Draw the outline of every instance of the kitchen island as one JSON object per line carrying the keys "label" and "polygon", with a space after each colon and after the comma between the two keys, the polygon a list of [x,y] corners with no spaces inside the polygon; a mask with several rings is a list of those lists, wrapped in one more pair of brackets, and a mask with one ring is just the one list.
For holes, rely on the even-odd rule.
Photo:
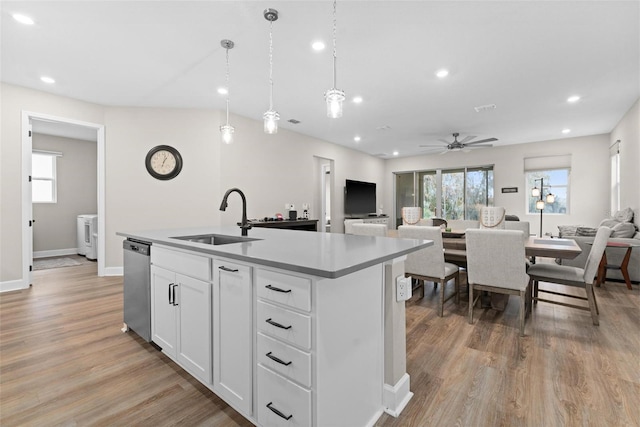
{"label": "kitchen island", "polygon": [[247,238],[241,238],[238,227],[203,227],[197,228],[116,233],[121,236],[151,243],[151,318],[152,340],[167,355],[257,426],[358,426],[373,425],[384,411],[397,417],[412,396],[406,371],[404,302],[396,299],[396,280],[404,280],[404,258],[407,254],[433,244],[427,241],[268,229],[251,229]]}

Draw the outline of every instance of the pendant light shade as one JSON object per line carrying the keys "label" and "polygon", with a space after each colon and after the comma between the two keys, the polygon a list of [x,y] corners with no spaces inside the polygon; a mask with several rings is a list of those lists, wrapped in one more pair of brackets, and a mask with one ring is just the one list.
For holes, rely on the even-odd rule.
{"label": "pendant light shade", "polygon": [[336,84],[337,78],[337,68],[336,33],[337,28],[336,23],[336,0],[334,0],[333,5],[333,87],[325,92],[325,99],[327,106],[327,116],[331,118],[338,118],[343,116],[343,102],[345,99],[345,92],[337,88]]}
{"label": "pendant light shade", "polygon": [[540,189],[538,187],[534,186],[531,191],[531,195],[534,197],[539,197],[540,195]]}
{"label": "pendant light shade", "polygon": [[546,203],[547,203],[551,204],[555,202],[555,197],[552,193],[548,193],[546,197]]}
{"label": "pendant light shade", "polygon": [[229,49],[231,49],[235,46],[233,41],[225,39],[221,41],[221,45],[226,51],[226,84],[227,88],[226,99],[226,121],[224,125],[220,126],[221,137],[223,144],[233,144],[233,135],[235,130],[233,126],[229,124],[229,79],[230,75],[229,70]]}
{"label": "pendant light shade", "polygon": [[268,134],[273,134],[277,133],[278,127],[279,114],[273,109],[273,43],[272,30],[273,22],[278,19],[278,10],[268,8],[264,10],[263,14],[265,19],[269,21],[270,25],[269,30],[269,85],[270,92],[269,101],[269,110],[263,114],[264,126],[264,132]]}

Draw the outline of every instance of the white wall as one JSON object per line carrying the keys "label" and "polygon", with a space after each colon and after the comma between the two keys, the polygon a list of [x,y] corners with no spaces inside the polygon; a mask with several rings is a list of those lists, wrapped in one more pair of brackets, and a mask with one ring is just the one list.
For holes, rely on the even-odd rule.
{"label": "white wall", "polygon": [[[539,214],[526,214],[526,201],[529,196],[526,192],[524,173],[524,158],[531,157],[572,154],[572,161],[570,183],[570,213],[566,215],[545,214],[543,220],[543,232],[557,234],[557,226],[571,224],[597,226],[602,219],[609,215],[609,159],[608,155],[609,135],[592,136],[505,146],[474,150],[470,152],[451,152],[444,155],[431,155],[387,160],[384,201],[392,207],[393,199],[393,172],[488,165],[494,164],[494,187],[495,205],[505,207],[508,214],[518,215],[521,220],[530,222],[532,233],[539,228]],[[501,193],[501,187],[518,187],[518,193]]]}
{"label": "white wall", "polygon": [[629,207],[635,210],[634,221],[636,225],[640,225],[640,100],[639,98],[621,120],[611,133],[610,138],[610,145],[620,139],[620,167],[621,171],[620,206],[623,209]]}

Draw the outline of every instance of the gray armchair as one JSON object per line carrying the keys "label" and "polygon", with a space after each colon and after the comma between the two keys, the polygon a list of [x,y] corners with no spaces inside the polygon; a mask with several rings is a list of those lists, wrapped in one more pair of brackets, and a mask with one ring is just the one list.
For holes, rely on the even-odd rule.
{"label": "gray armchair", "polygon": [[469,323],[473,324],[473,309],[479,295],[474,298],[474,291],[481,290],[510,295],[516,295],[520,297],[520,336],[524,336],[526,308],[530,303],[529,278],[526,271],[524,242],[521,231],[513,230],[467,229],[466,234],[467,268],[467,277],[469,285]]}
{"label": "gray armchair", "polygon": [[[527,270],[530,277],[530,283],[533,287],[533,300],[535,304],[539,301],[590,311],[594,325],[599,325],[597,302],[593,288],[594,278],[597,272],[599,264],[606,247],[608,239],[611,233],[611,229],[607,227],[599,227],[595,237],[584,268],[551,264],[537,264],[533,265]],[[539,289],[538,284],[539,281],[555,283],[573,287],[585,289],[586,293],[586,297],[584,297],[547,290]],[[553,300],[543,299],[538,297],[539,292],[543,292],[588,301],[588,307],[570,304]]]}
{"label": "gray armchair", "polygon": [[[409,225],[398,227],[398,237],[403,238],[407,238],[429,240],[433,240],[434,244],[427,248],[408,254],[405,263],[405,275],[410,276],[421,281],[422,285],[422,297],[424,297],[424,282],[429,281],[433,282],[435,288],[440,283],[440,290],[438,308],[438,315],[442,318],[444,303],[456,295],[456,302],[459,302],[460,286],[459,266],[445,262],[442,238],[442,232],[440,227],[424,226],[413,226]],[[455,292],[445,299],[445,288],[447,283],[455,277]]]}

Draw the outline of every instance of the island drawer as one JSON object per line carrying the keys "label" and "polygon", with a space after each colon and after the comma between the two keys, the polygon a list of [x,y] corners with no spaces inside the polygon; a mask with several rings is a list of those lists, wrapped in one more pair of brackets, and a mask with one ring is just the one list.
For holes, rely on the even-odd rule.
{"label": "island drawer", "polygon": [[310,316],[297,313],[291,311],[262,301],[258,301],[257,306],[257,322],[258,330],[264,332],[269,335],[287,342],[305,349],[310,349],[311,341],[311,320]]}
{"label": "island drawer", "polygon": [[270,368],[276,372],[281,374],[307,387],[311,387],[311,355],[260,333],[257,333],[257,354],[259,363]]}
{"label": "island drawer", "polygon": [[152,266],[154,265],[201,280],[211,281],[211,262],[210,258],[191,254],[179,251],[166,249],[159,247],[153,246],[150,252]]}
{"label": "island drawer", "polygon": [[301,387],[258,364],[257,387],[258,410],[257,419],[259,425],[273,427],[294,427],[311,426],[311,391]]}
{"label": "island drawer", "polygon": [[311,282],[309,279],[276,272],[260,269],[257,274],[257,292],[259,297],[295,308],[309,312],[311,309]]}

